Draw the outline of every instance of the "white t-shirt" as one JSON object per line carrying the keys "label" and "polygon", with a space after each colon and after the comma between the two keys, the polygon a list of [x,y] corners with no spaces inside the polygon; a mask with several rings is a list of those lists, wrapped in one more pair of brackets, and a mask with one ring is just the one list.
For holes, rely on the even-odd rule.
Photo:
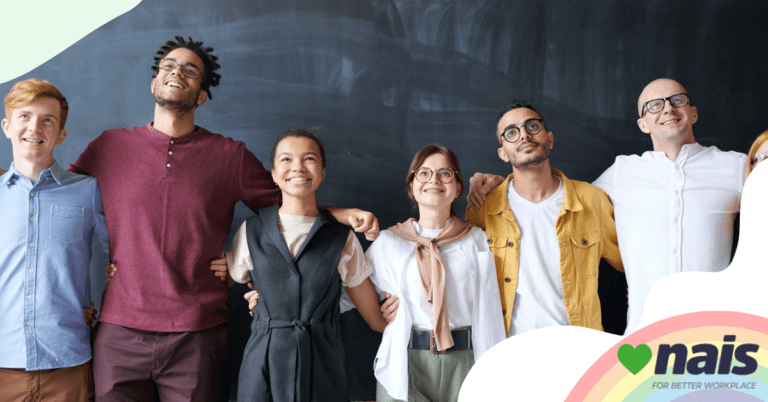
{"label": "white t-shirt", "polygon": [[722,270],[729,266],[735,217],[739,210],[740,196],[744,180],[746,155],[735,152],[724,152],[714,147],[704,147],[696,143],[684,145],[676,161],[672,162],[663,152],[646,151],[643,155],[618,156],[614,164],[593,183],[608,194],[613,204],[619,245],[629,287],[628,325],[625,334],[633,332],[641,318],[648,293],[653,285],[661,278],[677,272],[691,271],[714,272]]}
{"label": "white t-shirt", "polygon": [[555,193],[545,200],[537,204],[523,198],[515,191],[511,181],[508,188],[508,201],[520,229],[520,254],[517,286],[509,336],[540,328],[569,325],[568,319],[563,297],[560,262],[560,250],[555,228],[557,218],[565,199],[563,182],[558,178],[560,184]]}

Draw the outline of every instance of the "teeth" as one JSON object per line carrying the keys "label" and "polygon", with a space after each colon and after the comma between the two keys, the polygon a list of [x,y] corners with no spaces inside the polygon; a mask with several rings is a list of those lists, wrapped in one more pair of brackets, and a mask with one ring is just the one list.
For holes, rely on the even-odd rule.
{"label": "teeth", "polygon": [[44,141],[38,140],[36,140],[27,138],[23,140],[26,142],[38,144],[42,143]]}
{"label": "teeth", "polygon": [[178,83],[172,82],[167,85],[177,88],[181,88],[181,87]]}
{"label": "teeth", "polygon": [[290,178],[292,179],[288,179],[288,181],[308,181],[311,179],[307,178]]}
{"label": "teeth", "polygon": [[670,121],[663,123],[663,125],[667,125],[676,123],[677,122],[673,120],[671,121]]}

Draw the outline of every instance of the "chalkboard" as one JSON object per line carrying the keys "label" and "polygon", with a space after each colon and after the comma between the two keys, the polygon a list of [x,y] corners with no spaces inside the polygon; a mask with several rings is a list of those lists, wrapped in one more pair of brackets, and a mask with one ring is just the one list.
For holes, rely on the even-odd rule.
{"label": "chalkboard", "polygon": [[[69,165],[102,130],[138,126],[151,122],[154,104],[150,90],[152,57],[160,44],[176,35],[190,36],[214,47],[221,65],[221,86],[212,89],[214,98],[198,109],[196,124],[243,142],[269,167],[268,146],[276,134],[288,128],[317,126],[328,151],[327,177],[317,199],[324,205],[357,207],[375,212],[384,228],[410,217],[411,207],[403,182],[413,153],[432,141],[449,147],[458,155],[465,179],[477,171],[507,175],[512,168],[497,158],[494,131],[498,110],[511,99],[532,99],[556,138],[550,162],[572,179],[592,181],[620,154],[638,154],[651,149],[651,140],[636,127],[636,99],[645,84],[658,77],[675,78],[687,88],[700,115],[693,132],[700,143],[745,153],[753,138],[768,127],[768,36],[765,29],[768,7],[765,1],[730,1],[480,0],[340,0],[224,1],[202,0],[148,0],[96,30],[43,65],[16,80],[0,84],[0,93],[6,94],[15,81],[30,77],[49,80],[60,88],[70,102],[67,139],[54,153],[61,166]],[[0,144],[0,167],[7,168],[13,158],[9,140]],[[232,232],[252,213],[238,204]],[[607,300],[625,304],[623,285],[616,285]],[[101,273],[93,274],[95,300],[103,289]],[[98,255],[93,264],[103,272],[104,255]],[[466,200],[457,201],[457,211],[464,211]],[[13,55],[5,54],[4,63],[12,62]]]}

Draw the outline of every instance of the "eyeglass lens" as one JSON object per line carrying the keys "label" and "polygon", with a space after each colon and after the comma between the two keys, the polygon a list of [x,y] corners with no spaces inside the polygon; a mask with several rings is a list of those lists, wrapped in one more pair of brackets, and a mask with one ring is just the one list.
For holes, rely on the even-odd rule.
{"label": "eyeglass lens", "polygon": [[[518,141],[521,137],[521,133],[520,128],[516,127],[511,127],[506,131],[502,135],[507,142],[514,143]],[[539,120],[535,119],[531,119],[525,122],[524,128],[529,134],[534,135],[538,134],[542,128],[542,124]]]}
{"label": "eyeglass lens", "polygon": [[[416,173],[416,178],[419,182],[426,183],[432,178],[433,172],[430,168],[420,168]],[[444,183],[448,183],[452,181],[454,177],[454,172],[450,169],[441,169],[437,171],[437,179]]]}
{"label": "eyeglass lens", "polygon": [[657,99],[652,100],[646,103],[646,107],[650,113],[657,113],[664,109],[665,103],[668,99],[672,105],[677,108],[686,106],[689,101],[689,97],[685,94],[677,94],[667,98]]}
{"label": "eyeglass lens", "polygon": [[[182,74],[190,78],[196,78],[201,75],[200,71],[196,68],[191,66],[182,65]],[[175,60],[165,59],[160,62],[159,67],[167,71],[171,71],[175,69],[179,65]]]}

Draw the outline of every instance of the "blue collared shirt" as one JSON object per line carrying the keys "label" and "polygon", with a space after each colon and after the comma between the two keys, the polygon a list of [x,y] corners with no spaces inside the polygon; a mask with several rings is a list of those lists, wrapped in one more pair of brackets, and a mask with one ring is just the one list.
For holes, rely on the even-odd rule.
{"label": "blue collared shirt", "polygon": [[83,364],[91,359],[90,331],[85,322],[82,309],[90,305],[90,288],[88,272],[92,238],[97,237],[108,251],[108,237],[100,190],[95,178],[65,171],[54,160],[52,166],[41,173],[39,180],[34,183],[16,171],[12,164],[8,172],[0,176],[0,292],[0,367],[33,370],[63,368]]}

